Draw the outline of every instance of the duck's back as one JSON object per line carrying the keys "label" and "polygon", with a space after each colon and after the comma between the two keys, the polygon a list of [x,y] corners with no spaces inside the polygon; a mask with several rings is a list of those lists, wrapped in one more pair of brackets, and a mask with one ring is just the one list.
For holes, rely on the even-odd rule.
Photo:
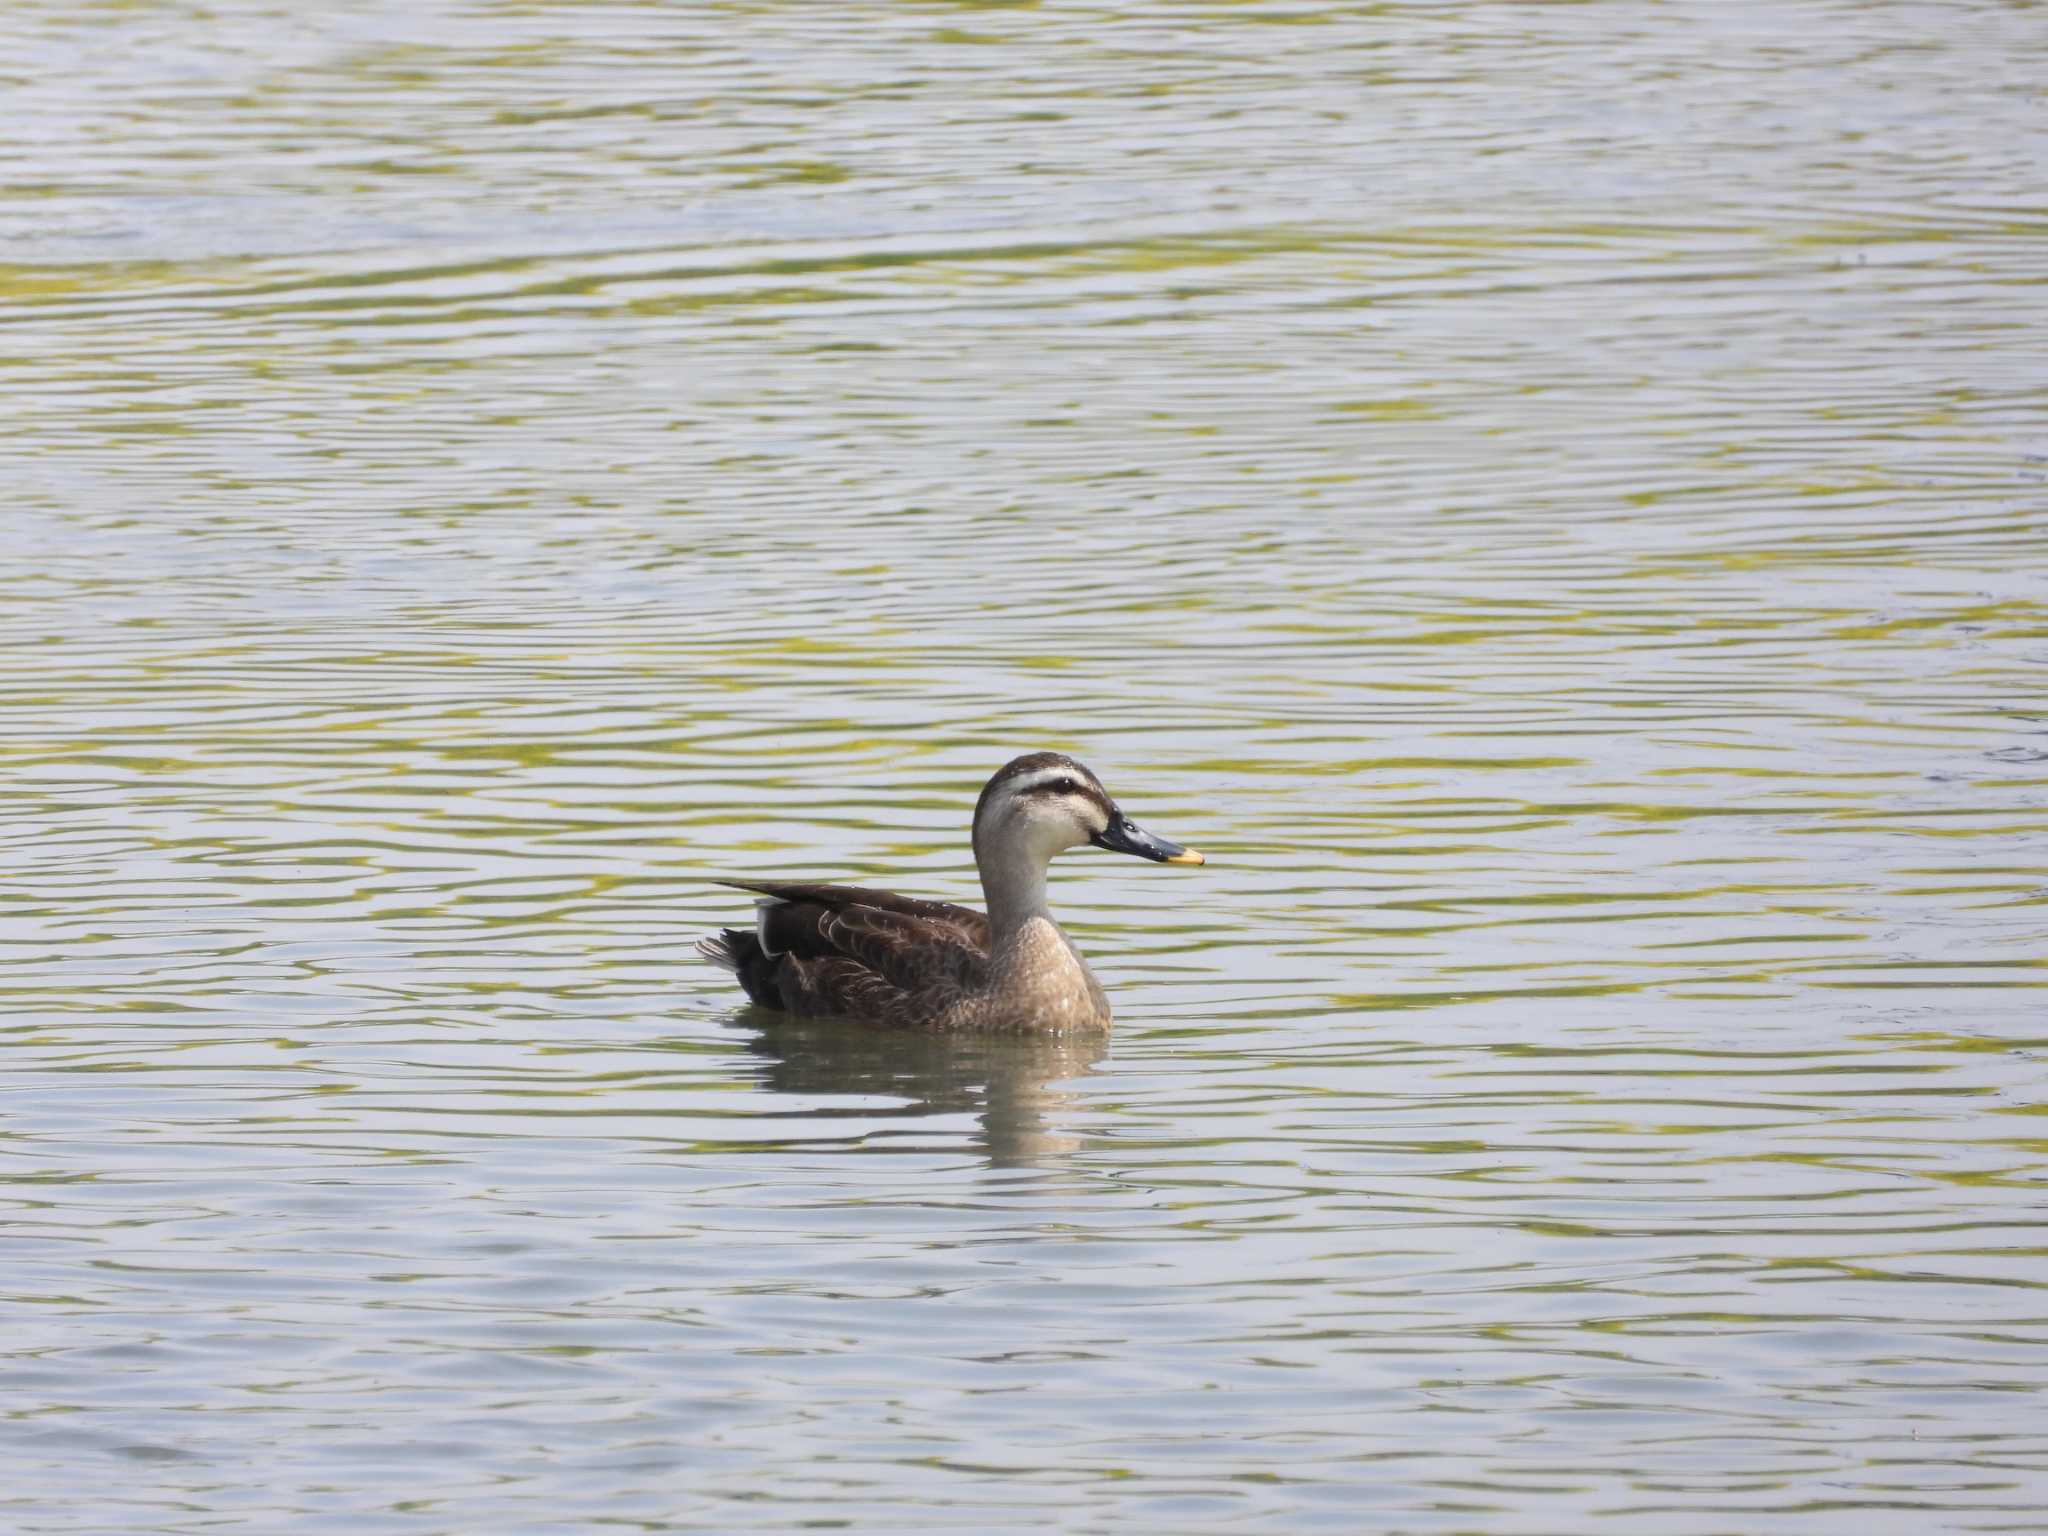
{"label": "duck's back", "polygon": [[974,1024],[975,1001],[987,994],[990,934],[987,917],[973,909],[861,887],[727,881],[762,896],[754,931],[728,929],[698,945],[704,956],[734,972],[751,1001],[799,1016],[843,1016],[907,1028],[948,1028]]}

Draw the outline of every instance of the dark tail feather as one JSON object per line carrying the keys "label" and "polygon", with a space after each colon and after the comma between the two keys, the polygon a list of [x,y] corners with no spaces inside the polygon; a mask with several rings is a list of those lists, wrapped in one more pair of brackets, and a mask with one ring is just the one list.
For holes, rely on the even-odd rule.
{"label": "dark tail feather", "polygon": [[780,957],[767,955],[755,932],[748,930],[725,929],[716,935],[703,938],[696,942],[697,952],[708,961],[734,973],[752,1002],[774,1008],[785,1007],[778,981]]}
{"label": "dark tail feather", "polygon": [[697,941],[695,947],[700,956],[711,963],[739,975],[743,973],[747,958],[743,946],[750,946],[758,953],[758,942],[753,935],[740,930],[727,929],[716,935],[702,938]]}

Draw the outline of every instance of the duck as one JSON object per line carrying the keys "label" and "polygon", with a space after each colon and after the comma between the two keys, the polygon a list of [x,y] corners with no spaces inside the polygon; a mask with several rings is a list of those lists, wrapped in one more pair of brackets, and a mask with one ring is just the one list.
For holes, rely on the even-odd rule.
{"label": "duck", "polygon": [[1124,813],[1091,770],[1065,753],[1042,751],[1015,757],[993,774],[978,797],[972,821],[972,848],[988,910],[846,885],[729,879],[717,883],[757,895],[754,928],[727,928],[696,943],[703,958],[733,974],[752,1003],[799,1017],[844,1019],[908,1030],[1028,1033],[1102,1032],[1112,1024],[1111,1004],[1077,948],[1047,910],[1047,872],[1053,856],[1085,844],[1166,864],[1202,865],[1203,854],[1145,830]]}

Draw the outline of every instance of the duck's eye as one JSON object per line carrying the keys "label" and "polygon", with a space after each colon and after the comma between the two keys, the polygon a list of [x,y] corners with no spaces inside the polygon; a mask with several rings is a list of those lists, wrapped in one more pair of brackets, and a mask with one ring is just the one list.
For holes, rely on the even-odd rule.
{"label": "duck's eye", "polygon": [[1054,781],[1051,787],[1056,794],[1069,794],[1076,793],[1079,787],[1075,780],[1063,777]]}

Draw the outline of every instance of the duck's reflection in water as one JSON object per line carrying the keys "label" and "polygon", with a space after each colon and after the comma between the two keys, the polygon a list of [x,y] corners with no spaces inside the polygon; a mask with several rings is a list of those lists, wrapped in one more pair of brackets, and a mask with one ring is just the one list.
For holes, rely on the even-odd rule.
{"label": "duck's reflection in water", "polygon": [[762,1081],[771,1090],[804,1095],[874,1095],[906,1100],[903,1106],[878,1113],[907,1117],[974,1112],[980,1121],[979,1146],[993,1167],[1032,1166],[1076,1150],[1080,1138],[1059,1128],[1060,1111],[1074,1096],[1069,1084],[1107,1054],[1108,1038],[1105,1034],[1007,1035],[921,1032],[883,1029],[850,1022],[803,1020],[765,1014],[744,1022],[758,1033],[748,1049],[769,1062]]}

